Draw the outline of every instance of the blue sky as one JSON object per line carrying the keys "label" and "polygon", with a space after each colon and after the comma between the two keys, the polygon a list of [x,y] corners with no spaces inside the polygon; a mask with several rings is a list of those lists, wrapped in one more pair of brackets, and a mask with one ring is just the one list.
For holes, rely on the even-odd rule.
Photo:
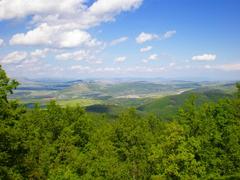
{"label": "blue sky", "polygon": [[12,77],[49,78],[64,78],[68,79],[112,77],[156,77],[191,80],[195,79],[210,80],[239,80],[240,74],[240,10],[240,2],[236,0],[110,0],[62,0],[50,2],[46,0],[36,0],[30,4],[28,0],[17,1],[1,0],[0,5],[0,63]]}

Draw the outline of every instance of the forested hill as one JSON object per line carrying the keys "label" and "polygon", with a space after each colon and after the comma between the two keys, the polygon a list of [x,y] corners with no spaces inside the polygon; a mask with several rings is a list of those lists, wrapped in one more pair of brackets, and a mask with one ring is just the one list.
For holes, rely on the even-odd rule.
{"label": "forested hill", "polygon": [[179,109],[177,115],[166,122],[164,118],[154,115],[143,114],[139,115],[134,109],[129,109],[115,117],[110,118],[103,115],[86,113],[83,108],[76,106],[64,108],[51,101],[44,110],[37,105],[32,109],[28,109],[17,102],[8,99],[8,95],[18,86],[17,82],[9,79],[0,65],[0,179],[82,179],[180,179],[184,180],[205,179],[240,179],[240,85],[237,85],[238,93],[230,98],[226,97],[219,101],[206,103],[199,105],[193,97],[189,98]]}
{"label": "forested hill", "polygon": [[154,99],[142,105],[137,107],[137,109],[141,112],[153,113],[164,118],[169,119],[178,112],[178,109],[184,105],[185,101],[194,96],[196,100],[196,105],[201,105],[207,102],[217,102],[222,99],[227,98],[232,98],[234,97],[233,93],[227,93],[222,90],[218,89],[199,88],[181,93],[182,94],[168,96],[156,99]]}
{"label": "forested hill", "polygon": [[196,98],[196,104],[199,106],[207,102],[217,102],[222,99],[227,98],[234,98],[234,94],[236,93],[237,89],[232,84],[230,87],[226,88],[226,90],[221,87],[205,88],[199,88],[183,92],[183,93],[175,95],[168,95],[163,97],[147,98],[140,99],[136,98],[128,99],[115,99],[110,102],[108,101],[102,104],[95,104],[85,107],[86,112],[100,113],[104,113],[108,115],[112,115],[115,116],[126,109],[126,107],[132,107],[136,108],[137,112],[141,114],[145,114],[152,113],[156,115],[161,117],[162,119],[167,120],[171,119],[173,116],[177,114],[179,108],[183,106],[186,101],[193,96]]}

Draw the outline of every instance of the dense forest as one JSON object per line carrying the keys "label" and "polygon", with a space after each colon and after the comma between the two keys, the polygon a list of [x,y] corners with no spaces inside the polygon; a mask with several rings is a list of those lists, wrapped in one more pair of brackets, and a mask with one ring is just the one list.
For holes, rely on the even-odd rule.
{"label": "dense forest", "polygon": [[185,102],[184,106],[179,109],[177,115],[170,120],[166,120],[153,114],[145,115],[139,114],[135,109],[129,109],[115,117],[85,112],[80,106],[63,108],[52,101],[45,108],[41,108],[36,104],[34,108],[28,109],[16,101],[8,100],[8,96],[18,85],[17,81],[9,79],[4,71],[0,66],[0,179],[108,179],[182,179],[186,180],[203,179],[240,179],[240,85],[237,85],[238,93],[232,98],[221,99],[217,103],[209,102],[198,106],[196,102],[197,97],[193,96]]}

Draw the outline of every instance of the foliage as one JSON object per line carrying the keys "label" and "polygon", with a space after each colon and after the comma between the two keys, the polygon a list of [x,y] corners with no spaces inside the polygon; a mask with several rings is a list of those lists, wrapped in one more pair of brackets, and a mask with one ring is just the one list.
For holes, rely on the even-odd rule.
{"label": "foliage", "polygon": [[8,101],[7,95],[19,84],[7,77],[4,71],[0,67],[0,88],[1,92],[0,103],[0,179],[117,179],[192,179],[240,179],[240,101],[239,97],[240,89],[238,84],[238,93],[234,99],[223,99],[216,103],[210,102],[200,105],[196,101],[197,97],[191,97],[179,110],[178,114],[169,121],[161,120],[159,116],[138,114],[136,110],[129,109],[115,117],[86,113],[80,106],[61,107],[55,101],[50,102],[46,108],[42,110],[37,103],[33,109],[22,108],[17,102]]}

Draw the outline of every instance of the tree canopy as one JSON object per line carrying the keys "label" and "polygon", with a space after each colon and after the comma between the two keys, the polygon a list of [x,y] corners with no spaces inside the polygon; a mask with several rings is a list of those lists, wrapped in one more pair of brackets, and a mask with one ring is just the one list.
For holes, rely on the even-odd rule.
{"label": "tree canopy", "polygon": [[234,99],[223,99],[216,103],[206,103],[200,106],[195,103],[197,97],[189,99],[179,111],[178,115],[170,121],[164,121],[157,116],[138,114],[136,110],[129,109],[113,118],[96,114],[86,113],[83,108],[77,106],[64,108],[51,101],[46,108],[42,109],[37,105],[32,109],[28,109],[17,103],[8,100],[8,96],[18,85],[17,81],[9,79],[0,65],[0,179],[115,179],[190,179],[240,179],[240,87],[237,83],[238,93]]}

